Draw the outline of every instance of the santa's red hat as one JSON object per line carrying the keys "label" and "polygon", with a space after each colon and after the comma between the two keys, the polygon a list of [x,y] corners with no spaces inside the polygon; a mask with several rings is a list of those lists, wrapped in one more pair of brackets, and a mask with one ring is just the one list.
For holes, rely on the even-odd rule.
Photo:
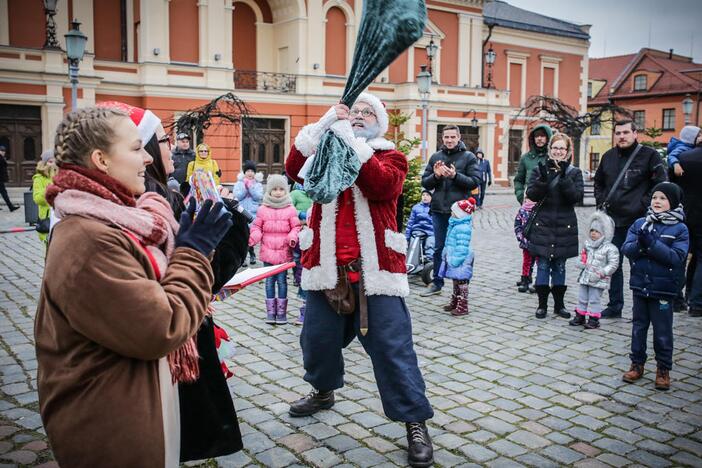
{"label": "santa's red hat", "polygon": [[116,101],[105,101],[97,104],[98,107],[108,107],[120,110],[126,113],[137,126],[143,144],[146,144],[154,135],[157,127],[161,124],[161,120],[156,115],[150,111],[124,103]]}
{"label": "santa's red hat", "polygon": [[476,204],[476,200],[472,197],[464,200],[460,200],[452,204],[451,209],[452,214],[459,219],[469,215],[473,213],[475,209]]}
{"label": "santa's red hat", "polygon": [[367,92],[362,92],[358,97],[355,102],[363,102],[368,104],[372,107],[377,119],[379,126],[379,136],[382,137],[388,132],[389,119],[387,111],[383,102],[376,96]]}

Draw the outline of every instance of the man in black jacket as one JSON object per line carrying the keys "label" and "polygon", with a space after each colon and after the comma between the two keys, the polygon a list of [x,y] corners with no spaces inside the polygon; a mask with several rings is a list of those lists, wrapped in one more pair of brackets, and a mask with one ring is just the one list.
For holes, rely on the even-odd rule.
{"label": "man in black jacket", "polygon": [[195,160],[195,154],[190,145],[190,136],[186,133],[178,133],[176,147],[172,153],[172,157],[175,170],[171,177],[177,180],[179,184],[183,184],[186,178],[188,165],[190,162]]}
{"label": "man in black jacket", "polygon": [[675,178],[675,182],[679,184],[683,190],[684,196],[684,209],[686,217],[686,222],[690,235],[690,252],[693,256],[687,271],[689,288],[687,296],[689,307],[689,315],[695,317],[702,317],[702,145],[702,138],[698,138],[697,148],[683,153],[679,156],[680,165],[683,170],[683,175]]}
{"label": "man in black jacket", "polygon": [[[665,165],[661,157],[654,149],[639,144],[637,140],[637,128],[632,120],[620,120],[615,123],[614,130],[615,147],[607,151],[603,156],[594,178],[594,189],[597,206],[605,210],[615,222],[615,230],[612,243],[620,249],[625,240],[628,228],[637,219],[644,216],[649,205],[653,187],[660,182],[667,180]],[[619,269],[613,274],[609,291],[609,303],[602,313],[602,318],[620,318],[624,304],[623,293],[624,280],[622,266],[623,256],[620,251]],[[612,187],[632,154],[633,159],[612,193]]]}
{"label": "man in black jacket", "polygon": [[461,139],[459,128],[454,125],[449,125],[443,128],[442,137],[443,145],[439,151],[431,156],[422,177],[422,187],[433,192],[430,210],[432,217],[435,239],[434,263],[433,267],[434,279],[425,292],[421,293],[422,297],[439,294],[445,281],[438,274],[449,221],[451,214],[451,205],[456,201],[468,198],[472,190],[479,186],[481,179],[478,167],[478,160],[474,154],[467,150]]}

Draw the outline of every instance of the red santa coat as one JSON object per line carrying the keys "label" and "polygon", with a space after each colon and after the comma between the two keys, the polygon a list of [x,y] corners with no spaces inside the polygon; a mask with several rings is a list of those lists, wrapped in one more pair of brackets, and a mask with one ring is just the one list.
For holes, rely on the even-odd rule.
{"label": "red santa coat", "polygon": [[[355,148],[362,163],[359,175],[354,185],[348,189],[353,195],[354,212],[362,263],[362,272],[366,295],[408,296],[409,292],[405,258],[407,243],[404,234],[397,232],[396,219],[396,207],[408,169],[408,164],[405,155],[394,148],[394,144],[383,138],[368,139],[354,138],[349,121],[338,121],[332,108],[318,123],[305,126],[297,137],[286,161],[286,174],[298,182],[302,182],[299,173],[308,158],[313,155],[320,137],[328,127]],[[309,229],[300,233],[299,244],[302,251],[302,288],[308,290],[320,290],[334,288],[337,282],[336,238],[337,220],[337,199],[327,204],[314,203],[311,214],[307,221]]]}

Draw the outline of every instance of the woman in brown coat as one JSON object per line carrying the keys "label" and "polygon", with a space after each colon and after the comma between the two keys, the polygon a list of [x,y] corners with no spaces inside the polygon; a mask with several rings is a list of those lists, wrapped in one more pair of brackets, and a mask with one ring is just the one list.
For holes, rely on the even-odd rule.
{"label": "woman in brown coat", "polygon": [[35,325],[40,411],[53,453],[61,467],[82,466],[149,467],[178,465],[180,435],[177,383],[197,378],[197,356],[192,338],[204,317],[210,299],[213,276],[207,257],[231,224],[228,214],[221,215],[221,206],[205,203],[196,217],[193,202],[183,214],[178,225],[165,198],[144,190],[144,171],[151,158],[144,150],[137,127],[125,113],[111,108],[86,108],[68,114],[58,128],[55,140],[55,156],[60,168],[45,196],[61,220],[52,231]]}

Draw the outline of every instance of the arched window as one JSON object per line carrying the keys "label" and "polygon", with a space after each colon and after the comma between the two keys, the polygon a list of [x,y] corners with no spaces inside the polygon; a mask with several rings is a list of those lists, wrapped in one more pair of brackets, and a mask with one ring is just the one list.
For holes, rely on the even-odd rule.
{"label": "arched window", "polygon": [[346,35],[346,17],[344,13],[340,8],[333,7],[328,10],[326,17],[325,34],[325,72],[329,75],[338,75],[345,76],[347,72],[346,67],[346,50],[347,46]]}

